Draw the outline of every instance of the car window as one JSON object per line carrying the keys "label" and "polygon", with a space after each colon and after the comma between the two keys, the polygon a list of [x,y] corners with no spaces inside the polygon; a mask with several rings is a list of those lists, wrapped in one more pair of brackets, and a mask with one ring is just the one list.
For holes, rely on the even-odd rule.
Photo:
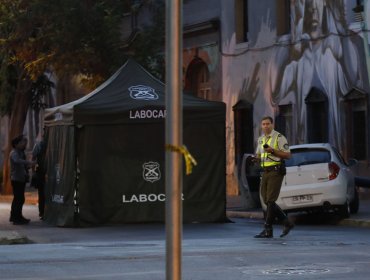
{"label": "car window", "polygon": [[298,149],[291,149],[291,158],[287,160],[286,161],[286,165],[287,167],[292,166],[298,166],[311,164],[324,163],[329,163],[331,160],[330,152],[329,151],[325,149],[315,148],[300,148]]}

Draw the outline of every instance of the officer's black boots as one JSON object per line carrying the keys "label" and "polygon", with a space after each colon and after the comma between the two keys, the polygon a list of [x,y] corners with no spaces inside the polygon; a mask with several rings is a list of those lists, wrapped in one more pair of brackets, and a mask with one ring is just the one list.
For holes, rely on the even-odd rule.
{"label": "officer's black boots", "polygon": [[283,225],[283,231],[280,237],[283,237],[287,235],[294,226],[294,224],[290,221],[289,220],[287,216],[281,208],[275,203],[273,203],[274,212],[279,220],[282,221]]}
{"label": "officer's black boots", "polygon": [[256,238],[272,238],[273,236],[273,230],[272,226],[274,218],[274,208],[272,204],[270,203],[267,204],[266,217],[266,222],[264,228],[264,229],[261,233],[254,236]]}
{"label": "officer's black boots", "polygon": [[272,238],[273,236],[273,230],[272,225],[265,224],[265,226],[264,230],[260,233],[254,236],[254,238]]}
{"label": "officer's black boots", "polygon": [[279,237],[283,237],[287,235],[294,226],[294,224],[290,221],[289,220],[287,216],[279,206],[274,202],[271,202],[267,204],[266,215],[266,221],[264,229],[262,232],[254,236],[256,238],[272,238],[273,236],[273,230],[272,225],[274,221],[275,217],[276,217],[283,222],[283,229],[282,233]]}
{"label": "officer's black boots", "polygon": [[283,237],[287,235],[294,226],[294,224],[287,219],[284,221],[284,225],[282,233],[280,236],[281,237]]}

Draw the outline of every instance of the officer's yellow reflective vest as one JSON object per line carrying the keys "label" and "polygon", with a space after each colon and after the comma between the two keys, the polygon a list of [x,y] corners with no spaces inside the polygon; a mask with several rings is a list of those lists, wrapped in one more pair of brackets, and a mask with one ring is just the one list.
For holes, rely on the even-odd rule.
{"label": "officer's yellow reflective vest", "polygon": [[[272,166],[279,165],[281,160],[279,157],[277,157],[270,153],[264,152],[260,154],[261,160],[261,166],[264,167],[268,167]],[[267,144],[275,150],[277,150],[279,149],[278,142],[278,136],[281,134],[277,133],[274,133],[272,137],[265,137],[261,144],[261,148],[263,152],[264,150],[263,146],[266,144]]]}

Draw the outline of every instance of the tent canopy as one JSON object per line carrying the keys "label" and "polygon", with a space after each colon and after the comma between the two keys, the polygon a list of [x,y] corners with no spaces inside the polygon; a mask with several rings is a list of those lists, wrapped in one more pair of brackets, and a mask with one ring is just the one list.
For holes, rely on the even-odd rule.
{"label": "tent canopy", "polygon": [[[118,71],[99,87],[87,95],[77,100],[57,107],[49,108],[45,110],[45,124],[48,126],[59,124],[111,124],[126,123],[149,122],[156,122],[165,117],[165,111],[163,111],[165,106],[165,85],[153,76],[133,60],[129,59]],[[184,120],[192,120],[213,121],[218,118],[225,119],[223,112],[225,104],[221,102],[212,102],[195,97],[188,94],[183,94],[183,111],[189,112],[189,114],[184,114]],[[150,108],[154,110],[162,109],[162,111],[147,112]]]}

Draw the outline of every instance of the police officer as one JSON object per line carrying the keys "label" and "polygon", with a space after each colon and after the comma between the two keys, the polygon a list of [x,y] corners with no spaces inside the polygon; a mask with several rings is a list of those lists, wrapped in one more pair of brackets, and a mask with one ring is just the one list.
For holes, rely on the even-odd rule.
{"label": "police officer", "polygon": [[267,207],[264,229],[261,233],[255,235],[255,238],[273,238],[273,222],[276,217],[283,222],[284,228],[280,237],[287,235],[294,225],[288,218],[282,210],[276,203],[286,171],[284,161],[284,159],[289,159],[291,155],[290,153],[289,146],[285,137],[274,129],[272,117],[268,116],[262,118],[261,125],[263,134],[258,139],[258,143],[256,151],[256,157],[262,168],[262,174],[260,186],[260,193],[263,200]]}

